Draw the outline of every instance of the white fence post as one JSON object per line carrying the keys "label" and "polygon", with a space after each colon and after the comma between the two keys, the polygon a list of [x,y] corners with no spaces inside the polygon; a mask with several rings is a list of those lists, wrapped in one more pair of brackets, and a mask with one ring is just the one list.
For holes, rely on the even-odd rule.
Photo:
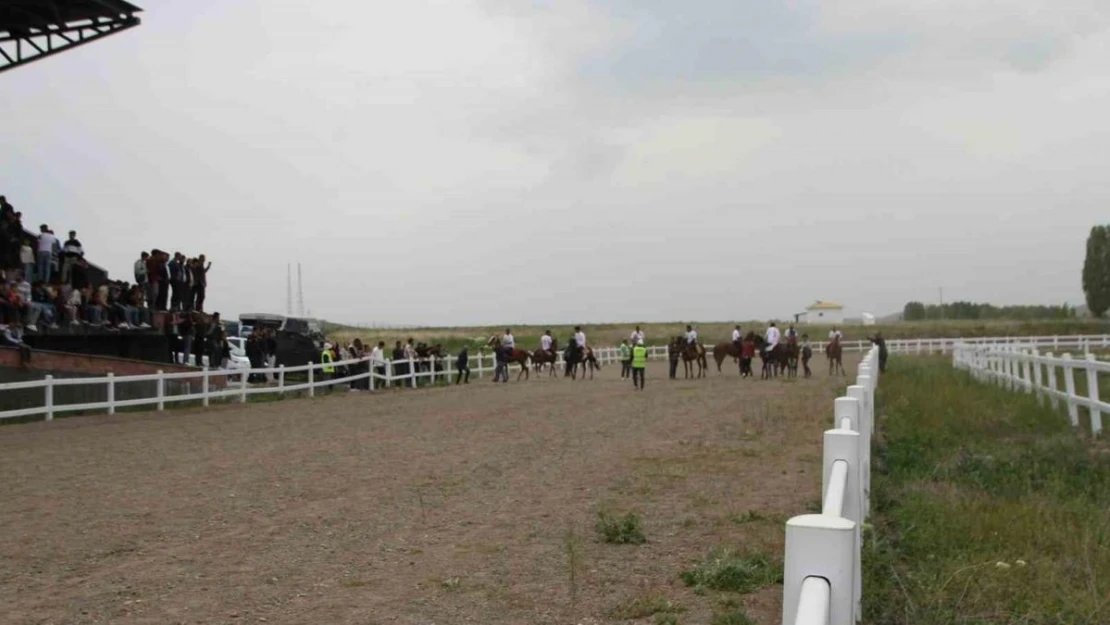
{"label": "white fence post", "polygon": [[368,380],[368,390],[373,391],[375,390],[375,384],[374,379],[375,367],[376,363],[371,359],[367,361],[368,363],[368,371],[369,375]]}
{"label": "white fence post", "polygon": [[1035,347],[1032,351],[1033,383],[1035,390],[1038,404],[1043,405],[1044,404],[1043,368],[1042,364],[1040,361],[1041,355]]}
{"label": "white fence post", "polygon": [[157,399],[157,411],[164,411],[165,384],[164,373],[162,370],[158,370],[157,373],[158,377],[156,381],[157,393],[156,395]]}
{"label": "white fence post", "polygon": [[1094,354],[1088,353],[1086,356],[1087,365],[1086,367],[1089,403],[1089,410],[1092,435],[1097,436],[1102,432],[1101,413],[1099,406],[1100,396],[1098,382],[1097,360]]}
{"label": "white fence post", "polygon": [[856,399],[860,407],[860,427],[858,431],[861,435],[860,448],[860,474],[862,486],[862,519],[869,518],[871,436],[873,432],[873,408],[868,404],[866,389],[861,385],[848,386],[847,392],[849,397]]}
{"label": "white fence post", "polygon": [[1076,397],[1074,375],[1072,365],[1072,358],[1069,352],[1062,355],[1064,362],[1063,368],[1066,398],[1069,419],[1073,427],[1078,427],[1078,411],[1076,401]]}
{"label": "white fence post", "polygon": [[786,523],[783,593],[783,625],[792,625],[796,623],[797,612],[804,582],[808,578],[818,577],[827,580],[829,588],[829,614],[828,625],[855,625],[853,571],[858,554],[855,550],[856,524],[848,519],[811,514],[793,517]]}
{"label": "white fence post", "polygon": [[47,374],[44,379],[45,383],[45,401],[45,419],[48,421],[53,420],[54,416],[54,379],[53,375]]}
{"label": "white fence post", "polygon": [[314,365],[310,362],[307,369],[308,377],[308,395],[310,398],[315,397],[314,368]]}
{"label": "white fence post", "polygon": [[414,364],[414,360],[410,352],[408,359],[409,378],[411,383],[410,385],[414,390],[417,386],[417,381],[415,368]]}
{"label": "white fence post", "polygon": [[115,414],[115,374],[110,371],[108,373],[108,414]]}
{"label": "white fence post", "polygon": [[209,367],[206,366],[202,368],[202,406],[208,407],[210,403],[210,372]]}
{"label": "white fence post", "polygon": [[[822,480],[823,509],[822,514],[829,515],[832,511],[830,507],[840,506],[839,516],[855,523],[855,544],[853,552],[858,555],[852,571],[853,600],[857,612],[860,606],[862,586],[862,574],[858,559],[861,544],[860,527],[862,520],[862,485],[860,455],[861,437],[857,430],[834,429],[824,432],[824,456]],[[836,462],[845,462],[847,466],[847,475],[842,502],[829,502],[831,479]],[[854,404],[856,400],[849,400]]]}
{"label": "white fence post", "polygon": [[[239,403],[245,404],[247,400],[247,390],[248,386],[247,381],[247,376],[243,375],[241,379],[240,392]],[[272,379],[272,371],[269,375]]]}
{"label": "white fence post", "polygon": [[1058,389],[1056,370],[1055,364],[1053,364],[1054,356],[1053,352],[1049,352],[1045,355],[1048,359],[1046,366],[1046,373],[1048,381],[1048,387],[1050,391],[1049,396],[1051,406],[1055,409],[1059,407],[1059,399],[1057,395]]}
{"label": "white fence post", "polygon": [[278,368],[278,387],[280,396],[284,396],[285,388],[285,365],[281,364]]}

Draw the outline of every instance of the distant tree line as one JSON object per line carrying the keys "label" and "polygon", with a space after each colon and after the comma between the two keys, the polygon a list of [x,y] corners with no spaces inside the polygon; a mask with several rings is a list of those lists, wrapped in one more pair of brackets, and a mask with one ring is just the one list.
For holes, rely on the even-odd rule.
{"label": "distant tree line", "polygon": [[979,303],[963,301],[957,301],[941,305],[927,304],[917,301],[906,303],[903,312],[903,321],[914,321],[950,319],[963,320],[1031,320],[1076,318],[1077,314],[1076,308],[1066,304],[1059,306],[1045,305],[997,306],[987,303]]}

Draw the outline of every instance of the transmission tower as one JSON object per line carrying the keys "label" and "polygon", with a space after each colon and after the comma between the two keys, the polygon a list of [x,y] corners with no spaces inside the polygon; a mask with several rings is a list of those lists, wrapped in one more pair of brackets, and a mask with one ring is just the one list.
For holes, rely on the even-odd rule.
{"label": "transmission tower", "polygon": [[305,314],[304,300],[302,276],[301,262],[298,262],[298,277],[297,281],[298,309],[298,315],[303,317]]}
{"label": "transmission tower", "polygon": [[291,277],[291,264],[287,262],[287,287],[286,310],[287,316],[292,316],[293,312],[292,278]]}

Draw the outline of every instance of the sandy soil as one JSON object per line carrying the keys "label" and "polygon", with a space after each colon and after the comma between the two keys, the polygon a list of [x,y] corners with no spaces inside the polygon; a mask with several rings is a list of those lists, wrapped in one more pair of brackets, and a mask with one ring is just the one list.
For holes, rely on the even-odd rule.
{"label": "sandy soil", "polygon": [[[780,561],[784,518],[803,512],[819,497],[821,432],[831,421],[832,399],[848,382],[819,373],[812,380],[742,381],[733,373],[697,381],[667,381],[663,363],[650,366],[647,391],[638,394],[609,366],[593,382],[543,378],[495,386],[487,379],[459,388],[336,394],[332,397],[160,413],[86,417],[0,428],[0,624],[142,623],[481,624],[610,623],[615,609],[639,597],[661,596],[683,605],[682,623],[707,623],[728,593],[696,595],[679,581],[678,574],[719,545],[763,552]],[[598,509],[641,514],[649,543],[637,547],[602,544],[593,529]],[[778,622],[781,585],[736,598],[760,624]]]}

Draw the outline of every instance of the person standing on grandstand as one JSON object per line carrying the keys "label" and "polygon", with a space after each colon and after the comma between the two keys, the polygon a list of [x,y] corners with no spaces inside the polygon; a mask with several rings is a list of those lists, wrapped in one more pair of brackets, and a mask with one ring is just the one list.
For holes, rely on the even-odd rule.
{"label": "person standing on grandstand", "polygon": [[206,262],[205,254],[201,254],[195,261],[193,270],[194,274],[194,290],[193,297],[195,309],[202,312],[206,294],[207,280],[207,274],[212,264],[211,262]]}
{"label": "person standing on grandstand", "polygon": [[76,237],[76,231],[70,231],[68,232],[69,237],[63,246],[62,251],[61,282],[66,283],[71,282],[71,272],[78,260],[84,257],[84,251],[80,242]]}
{"label": "person standing on grandstand", "polygon": [[54,248],[57,243],[57,239],[51,234],[47,225],[43,224],[40,227],[36,258],[36,276],[45,282],[50,283],[52,275],[52,263]]}

